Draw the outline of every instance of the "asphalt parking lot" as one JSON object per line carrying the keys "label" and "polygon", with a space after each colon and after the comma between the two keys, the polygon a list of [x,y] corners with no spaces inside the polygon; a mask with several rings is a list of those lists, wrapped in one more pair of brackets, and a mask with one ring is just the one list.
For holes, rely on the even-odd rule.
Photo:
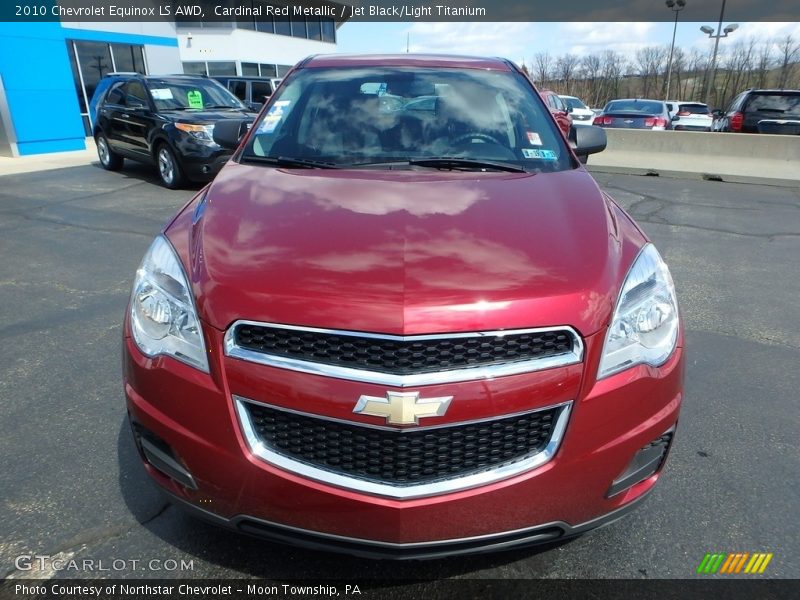
{"label": "asphalt parking lot", "polygon": [[194,194],[193,190],[169,191],[159,186],[149,169],[130,165],[120,173],[105,172],[96,165],[0,177],[0,468],[0,577],[52,577],[53,571],[17,571],[13,560],[23,553],[100,561],[191,560],[193,570],[169,572],[131,568],[110,572],[61,571],[58,577],[223,577],[396,579],[400,591],[403,578],[689,578],[706,552],[773,552],[767,577],[800,578],[800,485],[800,402],[800,189],[634,176],[597,174],[598,182],[640,221],[671,266],[686,322],[688,355],[686,399],[674,449],[661,482],[642,507],[626,519],[546,551],[528,549],[499,554],[417,563],[376,562],[284,547],[222,531],[189,518],[163,500],[140,466],[126,422],[120,371],[121,320],[135,269],[148,245],[167,219]]}

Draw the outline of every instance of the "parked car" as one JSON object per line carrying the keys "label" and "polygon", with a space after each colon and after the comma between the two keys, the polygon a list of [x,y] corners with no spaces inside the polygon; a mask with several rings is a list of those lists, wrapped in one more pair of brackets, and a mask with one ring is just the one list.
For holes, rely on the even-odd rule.
{"label": "parked car", "polygon": [[95,105],[94,136],[101,165],[108,170],[120,170],[126,158],[157,166],[162,183],[169,188],[179,188],[189,181],[207,181],[212,179],[231,154],[231,150],[220,147],[213,139],[214,125],[220,121],[235,119],[238,124],[244,116],[251,121],[255,116],[243,104],[216,81],[202,76],[179,75],[163,76],[116,75],[101,80],[90,104]]}
{"label": "parked car", "polygon": [[566,104],[569,113],[572,119],[572,125],[579,126],[592,125],[595,117],[594,111],[590,109],[577,97],[571,96],[560,95],[561,100]]}
{"label": "parked car", "polygon": [[672,122],[665,102],[656,100],[640,99],[620,99],[610,101],[604,108],[602,114],[595,117],[593,124],[597,126],[610,128],[665,130],[672,129]]}
{"label": "parked car", "polygon": [[573,151],[529,79],[515,64],[500,58],[406,55],[331,55],[310,57],[289,74],[243,139],[236,121],[218,122],[214,135],[220,145],[237,150],[214,181],[184,206],[152,243],[136,273],[123,328],[123,379],[134,439],[147,472],[176,504],[221,526],[279,541],[380,558],[431,558],[563,539],[615,520],[640,503],[660,477],[673,438],[683,395],[684,337],[672,279],[662,257],[631,217],[602,191],[577,158],[605,148],[606,132],[596,127],[575,127]]}
{"label": "parked car", "polygon": [[800,90],[781,90],[749,89],[739,94],[725,111],[715,111],[714,130],[724,132],[800,135]]}
{"label": "parked car", "polygon": [[271,96],[277,88],[281,81],[280,78],[257,77],[247,76],[231,76],[227,77],[215,77],[215,79],[228,89],[236,97],[252,110],[259,111],[263,105]]}
{"label": "parked car", "polygon": [[550,111],[564,135],[568,136],[573,123],[572,119],[566,104],[559,95],[552,91],[547,89],[542,89],[540,94],[547,105]]}
{"label": "parked car", "polygon": [[707,132],[712,130],[713,118],[710,109],[707,104],[696,102],[667,101],[667,104],[674,130],[679,131],[694,131]]}

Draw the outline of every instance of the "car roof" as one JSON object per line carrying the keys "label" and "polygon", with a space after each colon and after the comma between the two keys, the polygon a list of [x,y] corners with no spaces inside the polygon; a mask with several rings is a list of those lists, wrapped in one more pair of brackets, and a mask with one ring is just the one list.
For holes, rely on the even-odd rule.
{"label": "car roof", "polygon": [[746,92],[753,93],[759,93],[780,94],[782,93],[795,95],[796,94],[800,94],[800,90],[790,89],[758,89],[753,88],[746,90]]}
{"label": "car roof", "polygon": [[502,58],[498,58],[437,54],[329,54],[313,56],[300,63],[303,68],[348,67],[374,66],[393,67],[415,66],[420,67],[431,67],[485,69],[503,71],[513,70],[509,62]]}

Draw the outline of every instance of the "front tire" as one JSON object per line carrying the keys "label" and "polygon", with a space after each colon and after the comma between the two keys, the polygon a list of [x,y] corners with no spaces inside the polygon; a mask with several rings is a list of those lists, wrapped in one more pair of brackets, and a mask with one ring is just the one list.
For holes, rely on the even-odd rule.
{"label": "front tire", "polygon": [[156,154],[157,164],[160,178],[164,186],[170,189],[179,189],[185,184],[186,179],[174,154],[170,147],[163,142],[158,148]]}
{"label": "front tire", "polygon": [[104,134],[100,133],[95,138],[99,160],[102,167],[107,170],[112,171],[118,171],[123,166],[124,158],[111,150],[107,139]]}

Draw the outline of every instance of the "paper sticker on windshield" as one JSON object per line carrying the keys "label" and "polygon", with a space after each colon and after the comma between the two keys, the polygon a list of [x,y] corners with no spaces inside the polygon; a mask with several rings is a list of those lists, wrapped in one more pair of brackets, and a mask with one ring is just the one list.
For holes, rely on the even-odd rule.
{"label": "paper sticker on windshield", "polygon": [[171,89],[167,88],[161,88],[157,89],[151,89],[151,94],[154,100],[173,100],[173,95]]}
{"label": "paper sticker on windshield", "polygon": [[557,160],[557,156],[555,152],[550,150],[534,149],[523,148],[522,151],[524,157],[526,158],[552,161]]}
{"label": "paper sticker on windshield", "polygon": [[202,109],[204,106],[201,92],[198,90],[190,90],[187,94],[187,99],[189,108]]}
{"label": "paper sticker on windshield", "polygon": [[286,100],[284,101],[277,101],[271,106],[267,114],[257,130],[257,133],[262,134],[264,133],[268,134],[273,133],[282,119],[284,114],[284,109],[290,105],[291,101]]}
{"label": "paper sticker on windshield", "polygon": [[527,138],[530,145],[537,146],[541,146],[542,142],[539,134],[531,131],[527,131]]}

